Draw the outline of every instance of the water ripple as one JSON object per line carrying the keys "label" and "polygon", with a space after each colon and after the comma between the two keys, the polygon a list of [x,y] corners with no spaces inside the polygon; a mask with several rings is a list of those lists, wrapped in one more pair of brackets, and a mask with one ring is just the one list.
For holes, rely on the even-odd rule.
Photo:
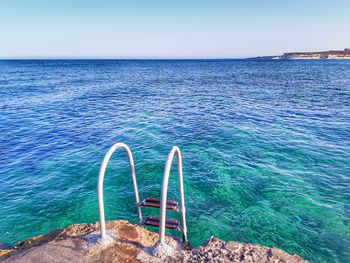
{"label": "water ripple", "polygon": [[[97,221],[96,183],[99,166],[106,151],[115,142],[122,141],[130,145],[134,154],[141,197],[159,196],[162,173],[167,154],[173,144],[179,145],[183,152],[184,171],[190,241],[196,246],[212,235],[228,240],[243,241],[278,247],[292,253],[297,253],[314,262],[350,262],[350,111],[350,64],[346,61],[247,61],[240,60],[204,61],[63,61],[0,61],[0,170],[1,182],[0,211],[3,217],[0,223],[0,241],[10,243],[74,223]],[[124,152],[116,152],[110,163],[105,180],[106,215],[108,219],[126,219],[137,222],[130,177],[126,158]],[[174,175],[170,180],[170,198],[178,198],[177,180]],[[146,215],[155,211],[147,210]]]}

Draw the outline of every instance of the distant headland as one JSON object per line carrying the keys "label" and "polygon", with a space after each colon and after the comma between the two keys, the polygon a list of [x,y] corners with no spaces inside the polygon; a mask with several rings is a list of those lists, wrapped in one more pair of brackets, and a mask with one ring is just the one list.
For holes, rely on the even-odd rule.
{"label": "distant headland", "polygon": [[347,48],[343,50],[318,51],[320,52],[298,52],[284,53],[283,55],[273,56],[262,56],[251,58],[247,58],[250,59],[287,59],[285,60],[294,59],[350,59],[350,48]]}

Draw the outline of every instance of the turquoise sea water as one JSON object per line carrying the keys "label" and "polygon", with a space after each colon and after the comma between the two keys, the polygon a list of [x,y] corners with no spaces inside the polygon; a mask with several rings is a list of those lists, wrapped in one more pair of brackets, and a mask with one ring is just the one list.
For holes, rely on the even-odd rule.
{"label": "turquoise sea water", "polygon": [[[186,61],[69,60],[65,61],[0,61],[0,242],[15,243],[20,240],[74,223],[98,221],[96,186],[99,166],[108,148],[116,142],[126,142],[133,151],[141,198],[159,196],[161,180],[167,154],[173,145],[179,145],[183,155],[186,201],[188,213],[189,238],[193,245],[200,245],[213,234],[222,239],[248,242],[281,248],[290,253],[296,253],[313,262],[350,262],[350,61],[248,61],[242,60]],[[127,159],[123,150],[113,154],[105,179],[105,202],[107,219],[127,219],[136,224],[137,219]],[[169,197],[178,198],[175,163],[170,182]],[[158,214],[157,210],[143,209],[145,215]],[[177,214],[168,212],[169,217],[180,218]]]}

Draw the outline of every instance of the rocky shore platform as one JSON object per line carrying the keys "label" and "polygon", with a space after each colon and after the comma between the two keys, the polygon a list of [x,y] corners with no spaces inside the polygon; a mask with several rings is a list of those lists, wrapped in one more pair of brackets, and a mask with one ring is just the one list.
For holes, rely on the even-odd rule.
{"label": "rocky shore platform", "polygon": [[107,222],[107,227],[108,239],[103,244],[99,243],[99,230],[98,223],[92,224],[76,224],[59,230],[55,230],[46,235],[37,236],[22,242],[10,249],[4,250],[0,250],[0,262],[16,262],[92,262],[198,262],[257,262],[261,263],[268,262],[281,263],[287,262],[294,263],[309,262],[296,255],[291,255],[277,248],[270,248],[258,245],[230,241],[226,242],[212,236],[203,246],[192,248],[188,246],[183,246],[177,238],[169,236],[166,237],[166,243],[171,249],[172,253],[168,254],[157,253],[157,249],[158,233],[151,232],[144,228],[137,225],[130,224],[128,221],[121,220]]}

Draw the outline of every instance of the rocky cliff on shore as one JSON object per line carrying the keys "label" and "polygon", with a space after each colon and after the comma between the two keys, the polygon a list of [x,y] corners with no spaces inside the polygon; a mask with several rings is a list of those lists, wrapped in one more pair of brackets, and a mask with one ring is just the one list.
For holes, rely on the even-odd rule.
{"label": "rocky cliff on shore", "polygon": [[285,262],[296,263],[307,262],[297,255],[290,255],[277,248],[270,248],[259,245],[235,242],[226,242],[216,238],[212,237],[202,246],[194,248],[184,247],[175,237],[166,236],[166,243],[173,248],[174,254],[167,256],[154,257],[154,249],[158,239],[158,234],[137,225],[133,225],[126,221],[109,221],[107,224],[107,231],[111,241],[106,244],[102,245],[99,242],[98,224],[75,224],[63,229],[53,231],[49,234],[35,237],[22,242],[11,249],[0,251],[0,261],[9,263],[14,262],[116,262],[228,262]]}
{"label": "rocky cliff on shore", "polygon": [[284,59],[350,59],[350,49],[346,49],[342,50],[333,50],[329,51],[311,52],[299,52],[285,53],[279,58]]}
{"label": "rocky cliff on shore", "polygon": [[318,51],[320,52],[296,52],[284,53],[283,55],[273,56],[262,56],[250,58],[249,59],[269,60],[272,59],[282,59],[286,60],[295,59],[350,59],[350,49],[348,48],[342,50]]}

